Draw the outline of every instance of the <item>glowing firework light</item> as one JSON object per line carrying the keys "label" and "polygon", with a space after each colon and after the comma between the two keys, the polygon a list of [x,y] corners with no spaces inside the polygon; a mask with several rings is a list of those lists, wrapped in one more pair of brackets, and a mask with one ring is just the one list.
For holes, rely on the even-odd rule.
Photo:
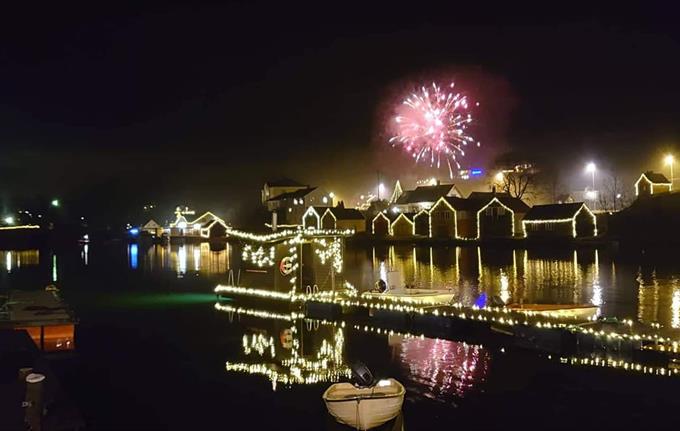
{"label": "glowing firework light", "polygon": [[[472,121],[472,116],[468,109],[468,101],[467,96],[453,92],[454,82],[443,88],[434,81],[430,87],[422,87],[405,99],[397,110],[398,114],[394,119],[397,127],[395,136],[391,137],[389,141],[393,147],[402,146],[417,162],[429,160],[430,164],[439,168],[444,161],[448,167],[450,176],[453,177],[452,163],[460,168],[459,158],[465,156],[465,148],[470,144],[475,144],[475,139],[467,133],[466,129]],[[476,146],[480,146],[480,142],[476,142]]]}

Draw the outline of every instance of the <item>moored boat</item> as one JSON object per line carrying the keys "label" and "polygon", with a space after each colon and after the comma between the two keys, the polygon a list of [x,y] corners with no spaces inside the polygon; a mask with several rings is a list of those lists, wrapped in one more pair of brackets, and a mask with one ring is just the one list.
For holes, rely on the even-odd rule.
{"label": "moored boat", "polygon": [[399,415],[403,403],[405,392],[404,386],[394,379],[379,380],[374,386],[366,387],[360,387],[347,383],[337,383],[330,386],[323,394],[323,399],[330,414],[339,422],[353,427],[360,430],[368,430],[379,426],[393,419]]}
{"label": "moored boat", "polygon": [[395,289],[384,292],[377,292],[373,291],[361,293],[363,298],[393,298],[401,302],[439,304],[446,304],[451,302],[454,297],[453,291],[448,289],[430,289],[408,288],[401,289]]}

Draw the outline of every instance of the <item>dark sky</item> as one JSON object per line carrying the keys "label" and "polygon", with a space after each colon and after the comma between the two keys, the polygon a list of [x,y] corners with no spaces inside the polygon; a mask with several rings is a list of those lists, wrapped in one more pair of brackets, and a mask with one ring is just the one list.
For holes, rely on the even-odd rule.
{"label": "dark sky", "polygon": [[262,180],[285,175],[346,194],[375,182],[377,169],[388,179],[412,174],[413,164],[384,143],[384,122],[394,102],[408,85],[431,79],[457,80],[481,103],[477,125],[484,147],[469,163],[488,164],[498,152],[509,149],[527,152],[571,174],[593,157],[602,167],[627,173],[658,166],[659,154],[677,145],[680,134],[680,43],[675,11],[651,4],[601,9],[569,3],[569,8],[508,6],[500,8],[490,3],[462,6],[458,3],[394,2],[373,6],[343,2],[293,6],[292,2],[277,2],[277,6],[251,2],[207,6],[159,4],[154,6],[117,2],[105,7],[95,1],[86,7],[54,3],[50,6],[32,4],[3,10],[0,19],[0,190],[5,208],[20,199],[45,199],[57,195],[82,212],[123,212],[149,201],[168,206],[183,202],[202,208],[209,207],[237,216],[258,199]]}

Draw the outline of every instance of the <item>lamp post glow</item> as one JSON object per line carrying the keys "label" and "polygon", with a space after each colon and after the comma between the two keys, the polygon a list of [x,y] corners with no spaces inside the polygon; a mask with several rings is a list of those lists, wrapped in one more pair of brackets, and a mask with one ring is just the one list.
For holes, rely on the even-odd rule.
{"label": "lamp post glow", "polygon": [[504,178],[504,175],[502,171],[497,172],[494,177],[496,181],[497,182],[502,182]]}
{"label": "lamp post glow", "polygon": [[51,202],[51,206],[55,207],[59,207],[60,205],[60,203],[58,199],[53,199]]}
{"label": "lamp post glow", "polygon": [[383,183],[380,183],[378,186],[378,200],[382,199],[381,198],[381,196],[385,189],[385,187]]}
{"label": "lamp post glow", "polygon": [[586,172],[591,174],[592,184],[591,192],[591,196],[593,196],[593,201],[592,203],[594,209],[596,202],[597,193],[595,189],[595,175],[597,168],[595,163],[593,162],[589,162],[586,166]]}
{"label": "lamp post glow", "polygon": [[586,172],[591,173],[592,177],[592,189],[595,190],[595,173],[597,169],[595,163],[593,162],[591,162],[586,165]]}
{"label": "lamp post glow", "polygon": [[672,191],[674,180],[674,171],[673,173],[674,158],[672,154],[667,154],[664,159],[665,165],[670,166],[670,175],[671,189]]}

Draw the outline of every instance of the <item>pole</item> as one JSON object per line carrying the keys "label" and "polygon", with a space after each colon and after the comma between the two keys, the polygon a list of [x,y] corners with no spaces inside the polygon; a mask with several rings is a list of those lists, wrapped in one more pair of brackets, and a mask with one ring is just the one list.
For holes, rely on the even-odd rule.
{"label": "pole", "polygon": [[592,189],[595,194],[596,199],[594,199],[593,204],[593,209],[595,209],[597,201],[597,196],[595,188],[595,169],[593,169],[592,172]]}
{"label": "pole", "polygon": [[671,178],[671,185],[670,189],[672,190],[674,184],[674,180],[673,169],[674,160],[671,160],[670,164]]}

